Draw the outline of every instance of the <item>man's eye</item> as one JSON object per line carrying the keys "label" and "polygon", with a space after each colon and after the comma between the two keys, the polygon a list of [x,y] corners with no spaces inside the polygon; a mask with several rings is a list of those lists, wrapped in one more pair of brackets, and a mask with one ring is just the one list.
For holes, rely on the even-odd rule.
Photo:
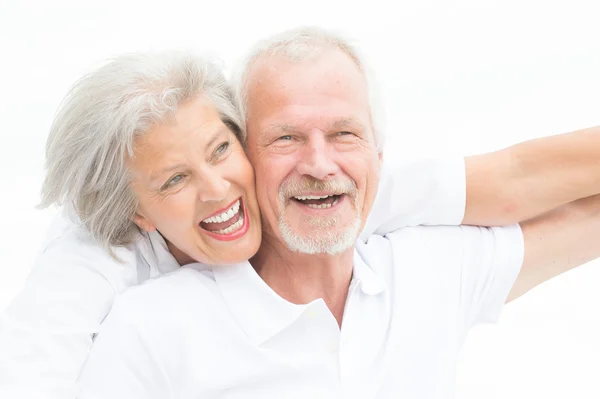
{"label": "man's eye", "polygon": [[278,140],[287,141],[292,140],[292,136],[290,135],[285,135],[280,137],[279,136]]}
{"label": "man's eye", "polygon": [[338,136],[342,136],[353,135],[353,133],[346,131],[342,131],[337,133]]}

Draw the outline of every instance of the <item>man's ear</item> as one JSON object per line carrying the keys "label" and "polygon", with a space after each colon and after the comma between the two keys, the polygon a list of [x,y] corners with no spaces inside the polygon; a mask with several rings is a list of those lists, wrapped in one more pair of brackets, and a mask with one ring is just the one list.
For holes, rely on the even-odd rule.
{"label": "man's ear", "polygon": [[152,222],[140,213],[136,213],[133,218],[134,223],[142,230],[147,232],[151,232],[156,230],[156,228]]}

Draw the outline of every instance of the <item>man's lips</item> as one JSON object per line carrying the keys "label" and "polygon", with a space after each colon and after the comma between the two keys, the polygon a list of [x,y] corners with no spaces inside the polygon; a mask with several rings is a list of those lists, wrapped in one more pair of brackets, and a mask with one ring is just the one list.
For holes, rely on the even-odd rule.
{"label": "man's lips", "polygon": [[310,195],[306,195],[294,196],[290,198],[290,201],[295,203],[304,208],[315,210],[326,210],[334,208],[345,198],[345,194],[331,195],[326,194],[322,195],[316,195],[312,194]]}

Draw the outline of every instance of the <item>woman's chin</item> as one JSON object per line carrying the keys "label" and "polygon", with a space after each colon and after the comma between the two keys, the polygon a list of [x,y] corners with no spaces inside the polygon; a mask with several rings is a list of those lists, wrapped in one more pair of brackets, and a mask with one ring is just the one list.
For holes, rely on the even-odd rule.
{"label": "woman's chin", "polygon": [[205,234],[204,228],[193,232],[194,237],[189,237],[185,240],[180,240],[182,243],[187,241],[187,245],[185,244],[178,246],[171,241],[167,239],[167,246],[170,252],[181,266],[188,264],[197,262],[214,266],[228,265],[241,263],[246,261],[255,255],[260,247],[262,235],[260,229],[260,222],[258,223],[250,223],[249,227],[243,234],[236,238],[229,240],[217,239],[214,237],[215,233],[209,234]]}
{"label": "woman's chin", "polygon": [[[230,242],[230,245],[222,246],[220,244],[219,248],[214,248],[209,254],[207,250],[201,251],[199,250],[191,256],[181,253],[183,254],[182,258],[188,260],[185,264],[197,262],[213,266],[219,266],[236,264],[244,262],[254,256],[258,250],[260,245],[260,235],[258,239],[247,240],[243,240],[236,242]],[[178,261],[180,260],[173,254]]]}

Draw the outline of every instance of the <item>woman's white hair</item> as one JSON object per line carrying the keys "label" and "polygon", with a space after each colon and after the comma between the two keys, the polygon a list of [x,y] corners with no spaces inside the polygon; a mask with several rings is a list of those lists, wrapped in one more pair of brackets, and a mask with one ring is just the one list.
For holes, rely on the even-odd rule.
{"label": "woman's white hair", "polygon": [[242,135],[245,142],[245,124],[247,116],[248,102],[248,84],[252,68],[257,60],[272,57],[283,58],[288,61],[298,63],[313,59],[326,51],[341,50],[355,63],[364,76],[368,86],[372,126],[378,150],[382,151],[385,138],[384,133],[384,114],[381,106],[379,88],[373,73],[360,52],[350,41],[335,33],[318,27],[301,27],[277,34],[258,42],[251,50],[234,71],[232,78],[232,84],[237,104],[242,116]]}
{"label": "woman's white hair", "polygon": [[43,184],[41,208],[54,204],[68,206],[96,240],[112,254],[111,246],[129,245],[136,236],[137,228],[132,219],[135,214],[138,203],[130,187],[130,175],[126,166],[127,157],[133,157],[134,138],[148,132],[154,125],[170,121],[181,105],[200,96],[207,98],[219,112],[223,121],[240,138],[241,119],[228,84],[218,64],[188,52],[161,52],[157,53],[133,54],[116,57],[105,65],[81,78],[71,89],[63,101],[53,122],[46,146],[46,176]]}

